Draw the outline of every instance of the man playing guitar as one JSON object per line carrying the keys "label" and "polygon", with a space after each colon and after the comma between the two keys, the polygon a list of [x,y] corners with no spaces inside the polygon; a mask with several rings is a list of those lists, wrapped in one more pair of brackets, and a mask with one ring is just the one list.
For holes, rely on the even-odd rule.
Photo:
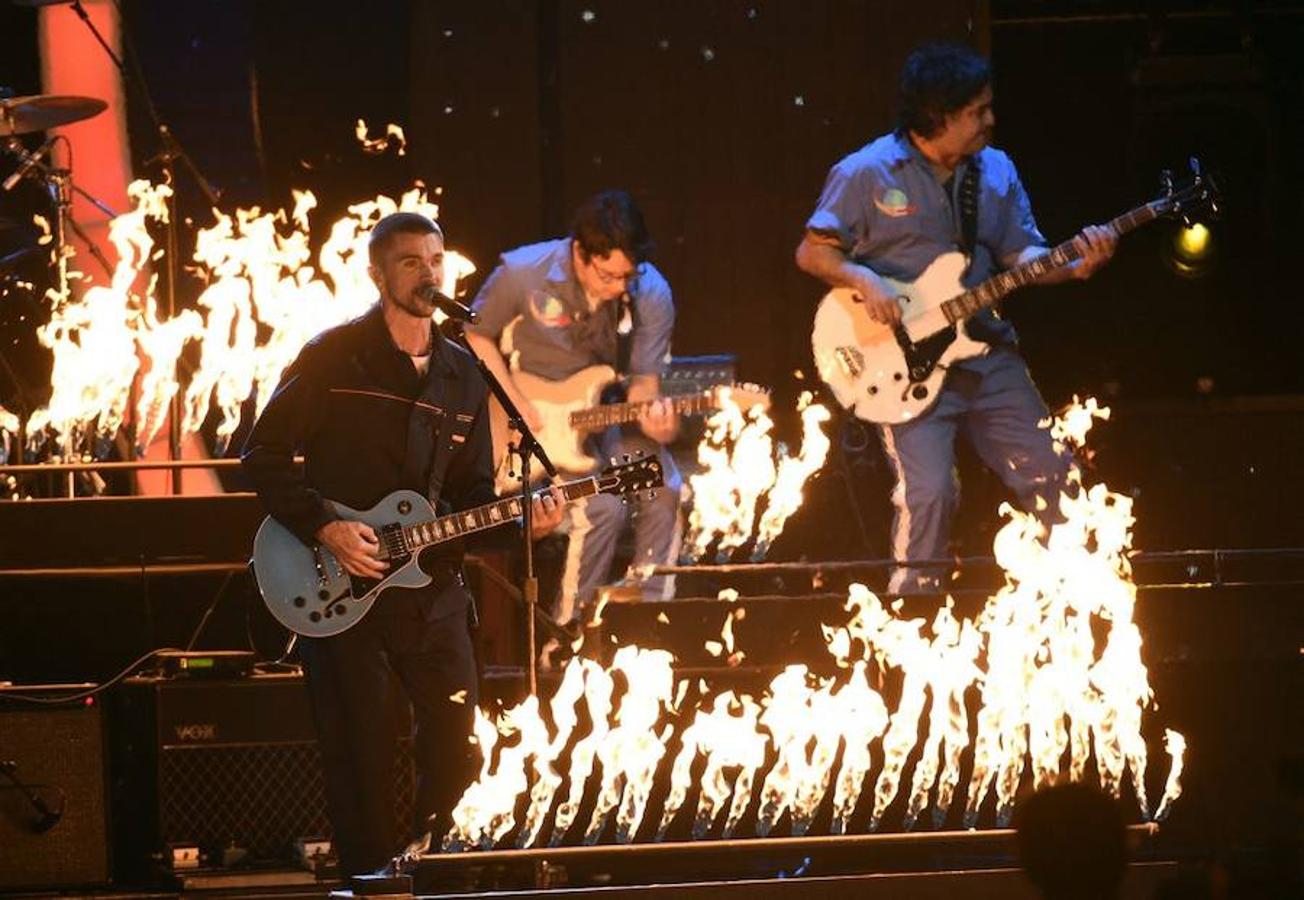
{"label": "man playing guitar", "polygon": [[[249,436],[242,455],[242,465],[270,514],[309,548],[322,547],[351,575],[381,580],[389,569],[382,536],[365,522],[344,518],[329,497],[363,510],[397,489],[416,491],[447,512],[466,510],[493,498],[487,389],[469,354],[445,339],[434,325],[434,289],[443,281],[444,234],[432,220],[413,212],[397,212],[380,219],[370,235],[368,270],[380,299],[366,314],[311,339],[285,373]],[[422,588],[393,590],[380,598],[374,611],[343,632],[299,641],[320,744],[328,809],[342,876],[361,874],[383,867],[402,843],[393,832],[394,743],[387,699],[396,674],[412,704],[416,727],[414,755],[418,774],[415,831],[447,827],[447,817],[473,775],[475,762],[468,747],[478,686],[469,627],[474,608],[461,574],[461,547],[450,542],[421,561],[431,578]],[[535,501],[533,536],[540,537],[562,521],[557,496]],[[297,451],[305,456],[302,470],[293,461]]]}
{"label": "man playing guitar", "polygon": [[[961,248],[971,259],[962,281],[969,288],[1001,268],[1010,268],[1047,252],[1014,165],[1005,153],[988,146],[994,124],[989,62],[967,47],[933,44],[917,49],[907,58],[899,80],[899,127],[839,161],[831,170],[795,258],[800,268],[830,285],[853,289],[873,320],[889,325],[901,322],[902,308],[882,278],[913,282],[939,255]],[[1037,425],[1048,413],[1017,350],[1014,329],[988,309],[967,323],[969,337],[990,344],[990,351],[951,366],[936,404],[913,420],[878,426],[883,447],[896,473],[892,556],[914,560],[945,557],[958,489],[954,468],[954,440],[961,431],[1026,509],[1054,514],[1066,464],[1053,450],[1049,433]],[[1088,278],[1113,255],[1117,237],[1111,229],[1092,225],[1079,234],[1080,259],[1043,275],[1042,284]],[[932,590],[941,588],[941,569],[899,567],[888,584],[891,591]]]}
{"label": "man playing guitar", "polygon": [[[465,328],[470,345],[506,387],[533,431],[544,425],[540,412],[512,378],[500,344],[509,326],[513,369],[557,382],[600,363],[628,375],[628,401],[656,400],[660,391],[660,375],[669,356],[674,310],[669,284],[648,259],[651,244],[641,212],[627,192],[612,189],[589,198],[576,211],[570,236],[506,251],[472,303],[480,321]],[[633,504],[634,565],[670,563],[678,554],[680,476],[664,446],[675,438],[680,422],[670,403],[653,403],[633,425],[612,427],[594,436],[589,445],[598,460],[639,450],[661,452],[666,487],[655,498]],[[559,619],[569,621],[594,598],[598,587],[607,582],[617,539],[626,522],[627,507],[619,498],[599,494],[571,508],[568,551],[562,581]],[[657,577],[643,582],[644,599],[657,600],[673,597],[673,578]]]}

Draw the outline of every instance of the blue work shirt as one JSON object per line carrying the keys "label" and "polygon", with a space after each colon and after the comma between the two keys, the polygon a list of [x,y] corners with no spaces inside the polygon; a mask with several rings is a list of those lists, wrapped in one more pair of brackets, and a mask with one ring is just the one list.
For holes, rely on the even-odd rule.
{"label": "blue work shirt", "polygon": [[[960,185],[974,157],[961,163],[946,186],[940,182],[928,160],[905,134],[895,132],[882,136],[842,159],[831,169],[816,208],[805,226],[811,231],[833,238],[852,261],[868,266],[879,275],[900,281],[914,281],[940,254],[961,249]],[[1000,260],[1034,245],[1046,245],[1012,160],[1003,152],[988,146],[975,155],[979,170],[977,235],[971,263],[962,280],[966,289],[981,282],[1002,268]],[[973,318],[967,326],[971,337],[991,343],[1015,343],[1014,328],[988,308]]]}
{"label": "blue work shirt", "polygon": [[510,323],[519,319],[512,332],[512,350],[517,353],[520,370],[558,381],[594,364],[617,365],[617,330],[630,332],[631,343],[628,375],[661,375],[669,358],[674,309],[670,287],[659,271],[649,262],[639,263],[636,277],[627,284],[630,317],[621,323],[622,303],[614,299],[592,309],[574,273],[570,237],[525,246],[506,252],[471,304],[481,319],[467,330],[497,340]]}

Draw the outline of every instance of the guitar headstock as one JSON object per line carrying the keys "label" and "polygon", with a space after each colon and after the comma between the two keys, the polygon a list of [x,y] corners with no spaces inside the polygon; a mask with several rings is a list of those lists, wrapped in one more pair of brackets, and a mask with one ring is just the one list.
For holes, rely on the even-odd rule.
{"label": "guitar headstock", "polygon": [[768,410],[771,403],[771,393],[770,389],[748,382],[735,382],[727,385],[721,385],[713,388],[713,403],[717,408],[723,406],[725,396],[745,412],[757,407],[763,411]]}
{"label": "guitar headstock", "polygon": [[1206,214],[1211,217],[1218,216],[1221,199],[1216,182],[1203,168],[1198,158],[1192,156],[1189,161],[1191,180],[1180,187],[1175,186],[1171,170],[1162,170],[1161,175],[1161,188],[1163,195],[1155,203],[1157,214],[1178,217],[1188,227],[1194,224],[1196,218]]}
{"label": "guitar headstock", "polygon": [[656,456],[646,456],[640,452],[612,458],[609,465],[596,476],[600,493],[612,494],[628,497],[646,492],[649,499],[664,483],[664,474],[660,459]]}

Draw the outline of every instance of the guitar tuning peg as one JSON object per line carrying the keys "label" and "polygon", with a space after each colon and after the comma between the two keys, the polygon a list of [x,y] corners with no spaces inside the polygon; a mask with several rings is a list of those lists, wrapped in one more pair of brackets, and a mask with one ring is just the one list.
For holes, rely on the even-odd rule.
{"label": "guitar tuning peg", "polygon": [[1171,197],[1174,193],[1173,178],[1171,169],[1163,169],[1160,176],[1161,186],[1161,190],[1164,195]]}
{"label": "guitar tuning peg", "polygon": [[1190,156],[1188,163],[1191,171],[1198,183],[1202,174],[1202,167],[1199,159],[1195,156]]}
{"label": "guitar tuning peg", "polygon": [[617,457],[613,455],[609,458],[610,460],[610,465],[614,466],[618,465],[618,461]]}

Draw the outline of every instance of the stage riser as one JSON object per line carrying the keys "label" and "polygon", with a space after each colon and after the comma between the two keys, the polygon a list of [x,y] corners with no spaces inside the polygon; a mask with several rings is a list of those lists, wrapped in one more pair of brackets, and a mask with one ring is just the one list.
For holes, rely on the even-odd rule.
{"label": "stage riser", "polygon": [[[827,900],[831,897],[870,900],[955,900],[958,896],[970,900],[1037,900],[1039,894],[1020,871],[1011,869],[988,871],[976,870],[888,875],[871,874],[830,878],[792,878],[757,881],[634,886],[623,888],[620,897],[641,900]],[[1118,900],[1152,900],[1158,886],[1175,874],[1178,868],[1172,862],[1131,865]],[[546,890],[493,892],[494,900],[569,900],[599,896],[595,890],[554,888]]]}

